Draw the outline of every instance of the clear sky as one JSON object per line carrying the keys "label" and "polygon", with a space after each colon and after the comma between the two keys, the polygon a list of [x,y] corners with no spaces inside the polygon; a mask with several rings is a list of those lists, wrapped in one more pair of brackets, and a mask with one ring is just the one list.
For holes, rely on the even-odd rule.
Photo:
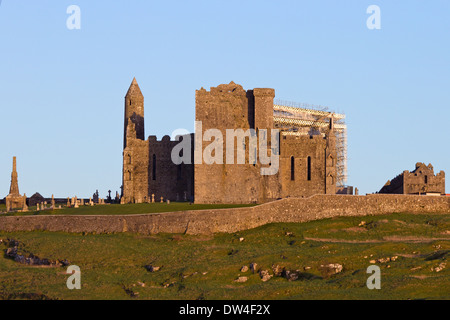
{"label": "clear sky", "polygon": [[[122,164],[124,97],[132,79],[136,77],[145,96],[146,134],[161,137],[181,127],[193,132],[195,112],[195,90],[233,81],[248,89],[259,87],[274,88],[279,99],[329,106],[333,110],[346,113],[348,128],[349,184],[358,187],[363,194],[378,191],[386,181],[405,170],[413,170],[416,162],[432,163],[436,171],[444,170],[450,176],[449,145],[450,121],[450,0],[369,1],[361,0],[270,1],[234,0],[177,1],[119,0],[110,1],[54,0],[2,0],[0,7],[0,136],[0,198],[5,197],[9,191],[12,156],[18,156],[19,190],[29,196],[38,191],[45,197],[91,196],[97,188],[103,198],[110,188],[113,192],[120,189]],[[81,30],[69,30],[66,25],[68,5],[77,4],[81,10]],[[381,30],[371,30],[366,27],[368,5],[375,4],[381,8]]]}

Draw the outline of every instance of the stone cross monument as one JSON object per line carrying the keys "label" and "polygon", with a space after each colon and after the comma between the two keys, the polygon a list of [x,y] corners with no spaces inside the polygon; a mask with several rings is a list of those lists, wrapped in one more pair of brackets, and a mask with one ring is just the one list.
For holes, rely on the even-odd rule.
{"label": "stone cross monument", "polygon": [[7,212],[18,210],[22,211],[26,209],[26,197],[20,195],[19,191],[18,182],[18,178],[16,161],[16,157],[13,157],[13,170],[11,176],[11,181],[10,192],[8,196],[6,198],[6,202]]}

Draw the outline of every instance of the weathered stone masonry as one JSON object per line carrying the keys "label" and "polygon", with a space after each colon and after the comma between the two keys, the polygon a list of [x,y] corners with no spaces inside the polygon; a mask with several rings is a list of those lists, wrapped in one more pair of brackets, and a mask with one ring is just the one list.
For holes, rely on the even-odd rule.
{"label": "weathered stone masonry", "polygon": [[126,232],[143,234],[174,233],[200,234],[223,233],[231,233],[258,227],[270,223],[287,222],[296,223],[341,216],[361,216],[387,214],[397,212],[406,212],[420,214],[435,213],[450,214],[450,197],[428,197],[409,195],[383,195],[379,194],[364,196],[333,195],[318,195],[307,198],[289,198],[253,207],[214,210],[192,211],[156,214],[117,216],[40,216],[0,217],[0,230],[8,232],[41,230],[45,231],[77,233],[85,232],[92,233],[117,233]]}
{"label": "weathered stone masonry", "polygon": [[[226,161],[227,145],[223,149],[223,164],[198,164],[184,163],[176,165],[171,161],[171,151],[179,142],[170,140],[170,136],[165,136],[160,142],[152,135],[145,141],[144,134],[144,98],[135,78],[125,97],[124,148],[123,157],[123,186],[121,203],[135,203],[150,202],[154,195],[155,201],[160,201],[160,197],[174,201],[194,201],[198,203],[264,203],[287,197],[303,197],[318,194],[336,194],[336,140],[331,119],[328,135],[287,135],[282,130],[278,135],[280,142],[280,160],[278,173],[274,175],[261,175],[261,169],[271,166],[262,164],[259,158],[255,164],[249,162],[249,155],[247,151],[245,164],[237,164],[237,160],[232,164]],[[224,140],[228,129],[239,130],[248,134],[248,129],[254,129],[259,140],[263,134],[267,134],[269,157],[271,150],[271,132],[274,128],[274,105],[275,89],[257,88],[245,91],[242,86],[232,82],[214,87],[208,91],[203,88],[196,91],[196,120],[202,123],[201,129],[194,134],[182,136],[191,143],[192,160],[197,137],[203,137],[208,129],[217,129],[222,133]],[[249,136],[239,137],[235,134],[234,155],[239,144],[243,144],[248,151],[250,142]],[[201,154],[211,144],[200,139]]]}

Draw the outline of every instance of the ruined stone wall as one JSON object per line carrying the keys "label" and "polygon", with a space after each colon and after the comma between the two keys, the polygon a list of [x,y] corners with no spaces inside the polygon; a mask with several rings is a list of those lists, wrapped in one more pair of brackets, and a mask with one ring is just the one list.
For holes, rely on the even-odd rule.
{"label": "ruined stone wall", "polygon": [[404,171],[403,173],[397,176],[393,179],[391,181],[387,181],[387,182],[380,191],[380,193],[385,194],[404,194],[404,174],[406,174],[410,172],[408,171]]}
{"label": "ruined stone wall", "polygon": [[149,154],[148,141],[137,139],[128,139],[128,144],[124,151],[123,164],[123,190],[122,203],[140,203],[148,201],[148,172]]}
{"label": "ruined stone wall", "polygon": [[[302,138],[286,141],[280,141],[280,149],[283,154],[278,172],[273,175],[263,175],[261,169],[273,165],[260,163],[259,144],[257,155],[258,161],[254,164],[249,161],[249,152],[250,140],[248,136],[243,140],[236,137],[233,144],[234,162],[227,161],[227,147],[226,143],[227,129],[238,129],[245,133],[248,129],[255,129],[258,141],[265,134],[268,145],[268,157],[271,152],[271,131],[274,127],[273,120],[273,100],[276,94],[273,89],[261,88],[245,91],[241,86],[234,83],[220,85],[208,91],[203,89],[196,91],[196,120],[202,122],[202,129],[196,128],[196,134],[200,135],[201,147],[201,155],[212,146],[213,138],[206,142],[202,139],[208,129],[218,129],[224,139],[218,142],[223,152],[220,163],[210,164],[202,158],[201,164],[186,164],[176,165],[171,160],[171,151],[179,142],[170,140],[168,136],[159,141],[153,136],[144,142],[144,98],[137,83],[134,78],[125,98],[125,128],[123,162],[123,180],[122,203],[135,203],[152,201],[152,194],[158,203],[161,197],[174,201],[194,201],[198,203],[263,203],[290,196],[308,196],[314,194],[335,193],[336,182],[335,171],[336,152],[334,139],[324,139],[319,136]],[[290,156],[295,156],[296,178],[294,182],[290,179]],[[238,164],[237,150],[245,144],[245,164]],[[308,157],[311,157],[311,179],[303,180]],[[193,145],[195,136],[191,136]]]}
{"label": "ruined stone wall", "polygon": [[422,163],[416,163],[416,169],[412,172],[404,172],[404,193],[408,194],[429,193],[434,193],[445,194],[445,173],[442,171],[435,175],[434,170],[431,164],[428,166]]}
{"label": "ruined stone wall", "polygon": [[125,101],[124,128],[124,150],[127,145],[127,137],[126,139],[128,125],[131,121],[135,126],[136,133],[135,138],[142,140],[145,140],[144,123],[144,97],[141,91],[135,78],[134,78],[125,97]]}
{"label": "ruined stone wall", "polygon": [[[205,164],[205,159],[199,164],[195,164],[195,203],[259,203],[279,198],[281,194],[281,187],[277,176],[261,176],[261,165],[259,161],[255,164],[249,164],[248,147],[246,147],[246,164],[237,164],[237,153],[238,143],[243,143],[235,138],[234,151],[234,165],[226,161],[227,148],[226,143],[226,129],[241,129],[245,131],[256,126],[260,129],[273,129],[273,107],[274,89],[255,89],[251,91],[246,91],[240,86],[232,82],[227,85],[221,85],[208,91],[203,89],[196,91],[196,121],[202,121],[202,138],[208,129],[219,129],[224,139],[220,143],[223,147],[222,164]],[[206,148],[210,147],[211,141],[202,142],[202,155]],[[249,139],[245,138],[245,145],[249,147]]]}
{"label": "ruined stone wall", "polygon": [[389,180],[380,191],[380,193],[402,194],[417,194],[430,193],[445,194],[445,172],[442,171],[435,175],[433,166],[430,164],[427,166],[423,163],[418,162],[416,166],[415,170],[410,172],[407,170],[390,181]]}
{"label": "ruined stone wall", "polygon": [[171,233],[204,234],[219,233],[231,233],[258,227],[270,223],[277,223],[281,222],[296,223],[341,216],[363,216],[405,212],[417,214],[437,213],[444,214],[450,214],[450,197],[438,197],[403,195],[384,195],[379,194],[364,196],[334,195],[318,195],[307,198],[290,198],[268,203],[254,207],[181,212],[141,215],[113,216],[20,216],[0,217],[0,231],[12,232],[41,230],[55,232],[86,233],[113,233],[128,232],[144,234]]}
{"label": "ruined stone wall", "polygon": [[[169,136],[164,136],[162,140],[158,141],[156,136],[150,136],[148,142],[149,153],[148,172],[148,194],[151,198],[155,194],[155,201],[159,203],[162,196],[164,200],[179,201],[191,201],[193,197],[193,164],[187,164],[183,163],[178,165],[174,164],[171,157],[172,149],[180,142],[176,141],[171,141]],[[186,139],[190,140],[191,148],[191,160],[193,151],[193,135],[186,135]]]}
{"label": "ruined stone wall", "polygon": [[123,178],[121,203],[140,203],[148,201],[148,143],[144,137],[144,97],[135,79],[134,78],[125,97],[124,134],[123,169],[122,176]]}
{"label": "ruined stone wall", "polygon": [[[326,176],[325,167],[326,139],[319,135],[313,136],[282,136],[281,143],[280,165],[281,169],[282,198],[309,196],[316,194],[325,194],[326,188],[325,184]],[[308,175],[308,157],[310,157],[310,175]],[[293,176],[291,170],[292,158],[294,158],[293,165],[294,169]]]}

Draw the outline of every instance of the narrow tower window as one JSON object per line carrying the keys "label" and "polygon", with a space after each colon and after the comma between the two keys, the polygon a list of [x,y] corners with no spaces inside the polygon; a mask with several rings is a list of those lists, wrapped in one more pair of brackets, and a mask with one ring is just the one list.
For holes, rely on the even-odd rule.
{"label": "narrow tower window", "polygon": [[428,176],[425,176],[425,184],[428,184]]}
{"label": "narrow tower window", "polygon": [[294,181],[295,179],[295,159],[292,155],[291,160],[291,181]]}
{"label": "narrow tower window", "polygon": [[153,157],[152,170],[152,179],[155,180],[156,180],[156,156],[154,153]]}
{"label": "narrow tower window", "polygon": [[182,168],[181,163],[179,166],[178,164],[177,173],[177,180],[181,180],[182,178]]}
{"label": "narrow tower window", "polygon": [[311,181],[311,159],[310,155],[307,159],[307,180],[310,181]]}

